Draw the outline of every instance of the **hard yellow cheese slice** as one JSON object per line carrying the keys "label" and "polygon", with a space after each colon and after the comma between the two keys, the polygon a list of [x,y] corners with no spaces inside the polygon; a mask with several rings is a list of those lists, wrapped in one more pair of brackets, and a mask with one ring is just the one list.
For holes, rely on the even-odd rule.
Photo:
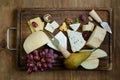
{"label": "hard yellow cheese slice", "polygon": [[[41,21],[40,17],[35,17],[37,18],[34,18],[28,21],[29,26],[32,32],[39,31],[39,30],[43,30],[44,24],[45,23]],[[33,27],[32,22],[35,22],[39,25],[37,27]]]}

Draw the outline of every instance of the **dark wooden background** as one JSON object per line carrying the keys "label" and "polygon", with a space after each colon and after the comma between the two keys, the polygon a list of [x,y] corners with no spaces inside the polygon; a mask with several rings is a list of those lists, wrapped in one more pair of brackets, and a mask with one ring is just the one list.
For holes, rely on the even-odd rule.
{"label": "dark wooden background", "polygon": [[[120,76],[120,52],[120,30],[120,16],[120,0],[0,0],[0,80],[119,80]],[[16,26],[16,19],[17,21],[16,13],[16,9],[21,8],[77,8],[91,7],[96,8],[94,7],[112,8],[113,10],[113,17],[112,15],[113,21],[112,29],[113,31],[113,37],[114,39],[112,45],[113,43],[113,69],[110,71],[63,71],[65,70],[59,71],[61,70],[55,71],[39,72],[28,75],[26,71],[21,71],[16,68],[15,58],[16,52],[7,50],[6,45],[6,32],[7,28],[12,26]],[[15,46],[15,37],[11,37],[13,44],[12,42],[12,46]],[[14,33],[13,35],[15,35]]]}

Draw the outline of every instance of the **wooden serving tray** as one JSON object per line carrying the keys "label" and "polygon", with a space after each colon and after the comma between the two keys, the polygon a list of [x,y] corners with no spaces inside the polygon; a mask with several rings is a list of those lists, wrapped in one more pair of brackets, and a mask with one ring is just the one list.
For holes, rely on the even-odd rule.
{"label": "wooden serving tray", "polygon": [[[82,15],[80,14],[85,14],[89,15],[88,14],[92,9],[93,8],[89,9],[91,8],[87,9],[89,8],[81,9],[76,8],[74,9],[20,9],[18,10],[17,21],[17,63],[19,68],[22,69],[26,69],[26,67],[24,63],[21,59],[22,56],[26,54],[23,48],[23,43],[26,38],[31,32],[28,26],[27,21],[33,18],[38,17],[38,16],[42,18],[44,14],[51,14],[54,19],[59,23],[60,26],[63,21],[64,21],[66,17],[69,17],[74,20],[75,18],[76,17]],[[108,32],[105,38],[105,39],[100,47],[102,49],[106,51],[108,55],[106,58],[101,58],[100,61],[99,67],[96,69],[94,70],[111,70],[112,68],[112,37]],[[102,19],[102,20],[108,22],[112,27],[112,11],[111,9],[103,8],[98,8],[96,9],[95,9]],[[63,64],[63,59],[64,61],[63,57],[60,57],[57,62],[54,66],[53,69],[58,70],[64,69],[62,70],[66,69],[65,68]],[[85,70],[81,67],[79,67],[78,70]],[[100,25],[98,23],[94,21],[96,25]],[[54,34],[58,33],[55,30]],[[68,46],[68,50],[70,51],[70,49]],[[86,24],[84,23],[80,22],[83,24]]]}

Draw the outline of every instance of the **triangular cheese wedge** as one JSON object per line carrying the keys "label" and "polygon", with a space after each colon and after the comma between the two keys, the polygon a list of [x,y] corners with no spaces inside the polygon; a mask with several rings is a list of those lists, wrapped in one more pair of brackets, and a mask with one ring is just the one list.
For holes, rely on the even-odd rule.
{"label": "triangular cheese wedge", "polygon": [[80,23],[73,23],[75,24],[70,24],[70,27],[75,31],[80,27]]}
{"label": "triangular cheese wedge", "polygon": [[[57,40],[61,43],[59,44],[66,49],[67,49],[67,39],[65,35],[61,32],[61,31],[57,33],[55,37],[57,39],[59,39]],[[56,50],[59,50],[52,44],[51,40],[47,45],[52,48]]]}
{"label": "triangular cheese wedge", "polygon": [[72,52],[73,51],[74,52],[78,51],[82,48],[83,48],[86,42],[83,37],[82,34],[82,33],[75,31],[67,30],[68,37],[70,42]]}

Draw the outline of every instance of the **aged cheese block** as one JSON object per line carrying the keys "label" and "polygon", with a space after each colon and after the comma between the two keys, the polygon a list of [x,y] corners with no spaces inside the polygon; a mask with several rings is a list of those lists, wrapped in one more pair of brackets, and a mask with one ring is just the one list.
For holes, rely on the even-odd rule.
{"label": "aged cheese block", "polygon": [[87,42],[86,45],[92,48],[98,48],[101,44],[103,41],[106,35],[106,30],[98,26],[96,26],[95,30],[93,32]]}
{"label": "aged cheese block", "polygon": [[36,31],[38,32],[34,32],[27,37],[23,45],[23,47],[26,53],[28,54],[36,49],[37,49],[48,43],[50,41],[47,35],[42,31]]}

